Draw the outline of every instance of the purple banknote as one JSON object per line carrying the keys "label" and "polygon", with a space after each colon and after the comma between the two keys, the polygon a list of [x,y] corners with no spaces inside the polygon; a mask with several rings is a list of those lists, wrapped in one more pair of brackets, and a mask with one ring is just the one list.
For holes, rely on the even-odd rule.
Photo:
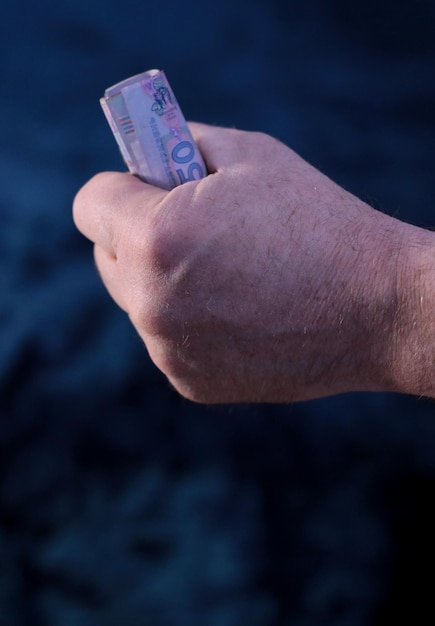
{"label": "purple banknote", "polygon": [[148,183],[167,189],[171,189],[186,182],[202,178],[207,174],[205,163],[193,139],[180,108],[163,71],[151,70],[127,79],[107,89],[100,102],[128,169]]}

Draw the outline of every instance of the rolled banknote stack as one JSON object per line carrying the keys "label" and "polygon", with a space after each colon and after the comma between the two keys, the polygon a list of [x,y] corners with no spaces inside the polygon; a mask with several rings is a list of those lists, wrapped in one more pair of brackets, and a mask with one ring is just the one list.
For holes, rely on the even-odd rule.
{"label": "rolled banknote stack", "polygon": [[151,70],[127,79],[105,90],[104,97],[99,100],[129,171],[149,183],[168,190],[186,182],[202,178],[207,174],[205,163],[195,143],[174,95],[163,71]]}

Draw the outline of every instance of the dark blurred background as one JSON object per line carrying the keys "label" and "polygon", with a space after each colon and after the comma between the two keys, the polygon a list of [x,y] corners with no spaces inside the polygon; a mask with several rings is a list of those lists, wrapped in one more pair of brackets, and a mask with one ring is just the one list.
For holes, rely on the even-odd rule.
{"label": "dark blurred background", "polygon": [[0,29],[0,286],[0,626],[353,626],[434,623],[434,563],[435,405],[427,400],[382,394],[344,396],[290,406],[199,406],[180,398],[153,365],[125,315],[110,301],[94,270],[91,245],[75,231],[71,218],[72,198],[80,186],[99,169],[125,169],[97,100],[108,85],[154,66],[165,70],[187,119],[268,132],[281,139],[338,182],[379,209],[424,227],[434,227],[435,113],[435,6],[431,0],[346,2],[342,0],[222,0],[218,2],[41,0],[37,2],[2,2]]}

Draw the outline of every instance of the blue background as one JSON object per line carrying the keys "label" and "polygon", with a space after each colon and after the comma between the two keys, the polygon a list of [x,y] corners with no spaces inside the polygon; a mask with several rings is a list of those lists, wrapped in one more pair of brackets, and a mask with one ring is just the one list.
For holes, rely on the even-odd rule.
{"label": "blue background", "polygon": [[110,301],[94,269],[91,245],[75,231],[71,218],[72,196],[97,171],[124,167],[97,100],[107,86],[152,67],[164,68],[187,118],[272,133],[349,190],[381,210],[426,227],[434,226],[433,201],[435,156],[435,5],[428,0],[351,3],[339,0],[180,2],[52,0],[2,2],[0,37],[0,616],[0,626],[351,626],[433,622],[435,436],[435,406],[428,400],[382,394],[344,396],[290,406],[198,406],[180,398],[153,365],[125,315]]}

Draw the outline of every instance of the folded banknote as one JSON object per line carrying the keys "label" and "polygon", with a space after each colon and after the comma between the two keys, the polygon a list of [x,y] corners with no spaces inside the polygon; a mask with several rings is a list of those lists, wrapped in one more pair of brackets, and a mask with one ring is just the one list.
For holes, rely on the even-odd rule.
{"label": "folded banknote", "polygon": [[150,70],[127,79],[105,90],[104,97],[99,100],[129,171],[151,184],[167,189],[171,189],[186,182],[202,178],[207,175],[206,166],[190,132],[180,108],[163,71],[159,70]]}

